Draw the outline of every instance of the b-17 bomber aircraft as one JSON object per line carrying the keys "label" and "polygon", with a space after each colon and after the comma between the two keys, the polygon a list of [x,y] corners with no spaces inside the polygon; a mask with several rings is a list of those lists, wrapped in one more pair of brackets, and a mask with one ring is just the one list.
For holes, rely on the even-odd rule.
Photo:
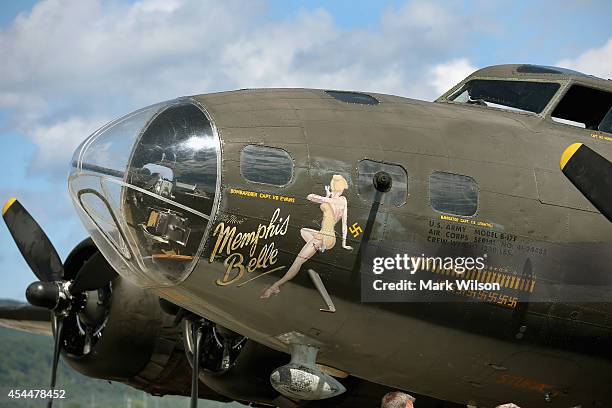
{"label": "b-17 bomber aircraft", "polygon": [[121,382],[155,395],[191,395],[193,407],[199,398],[278,407],[376,407],[388,391],[403,390],[416,397],[416,407],[491,407],[510,402],[524,407],[612,407],[612,226],[604,216],[610,204],[612,137],[612,81],[560,68],[531,65],[500,65],[477,70],[432,103],[373,93],[310,89],[252,89],[184,97],[144,108],[103,126],[76,148],[67,185],[77,213],[91,236],[73,249],[63,263],[40,227],[15,198],[7,201],[2,214],[16,243],[38,280],[26,289],[29,305],[1,310],[2,326],[51,334],[56,338],[51,387],[60,355],[74,370],[91,377]]}

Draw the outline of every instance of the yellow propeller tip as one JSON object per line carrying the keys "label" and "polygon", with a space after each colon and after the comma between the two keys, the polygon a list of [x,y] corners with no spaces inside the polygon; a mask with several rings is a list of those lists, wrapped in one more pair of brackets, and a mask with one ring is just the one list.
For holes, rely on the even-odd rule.
{"label": "yellow propeller tip", "polygon": [[2,215],[5,215],[8,210],[17,200],[15,197],[12,197],[4,204],[2,212]]}
{"label": "yellow propeller tip", "polygon": [[562,171],[566,165],[576,152],[583,144],[581,143],[573,143],[565,149],[561,156],[560,163],[560,167]]}

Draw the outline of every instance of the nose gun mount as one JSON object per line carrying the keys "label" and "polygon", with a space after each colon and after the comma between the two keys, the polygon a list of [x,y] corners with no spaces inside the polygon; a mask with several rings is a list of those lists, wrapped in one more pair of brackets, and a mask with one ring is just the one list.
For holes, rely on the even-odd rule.
{"label": "nose gun mount", "polygon": [[216,209],[220,186],[219,166],[221,161],[220,140],[212,119],[204,107],[190,97],[151,106],[123,117],[101,128],[82,143],[74,154],[69,179],[69,190],[78,213],[96,245],[123,277],[139,286],[162,285],[173,285],[187,278],[195,266]]}

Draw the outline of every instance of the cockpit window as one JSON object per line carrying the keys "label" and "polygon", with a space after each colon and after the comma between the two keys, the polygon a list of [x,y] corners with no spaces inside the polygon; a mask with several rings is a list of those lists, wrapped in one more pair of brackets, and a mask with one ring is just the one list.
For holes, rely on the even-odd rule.
{"label": "cockpit window", "polygon": [[516,71],[520,73],[537,74],[562,74],[562,71],[555,67],[525,64],[518,67]]}
{"label": "cockpit window", "polygon": [[612,133],[612,106],[598,127],[598,131],[599,130],[603,132]]}
{"label": "cockpit window", "polygon": [[542,74],[565,75],[578,76],[585,77],[589,77],[589,75],[573,70],[565,68],[549,66],[545,66],[525,64],[518,67],[517,70],[518,73],[533,74]]}
{"label": "cockpit window", "polygon": [[612,93],[579,85],[572,85],[553,111],[551,115],[553,121],[592,130],[597,130],[612,133]]}
{"label": "cockpit window", "polygon": [[522,112],[541,113],[558,90],[561,84],[550,82],[516,81],[508,80],[485,80],[475,79],[466,83],[460,90],[449,98],[456,102],[499,108]]}
{"label": "cockpit window", "polygon": [[293,174],[293,161],[288,152],[282,149],[265,146],[255,145],[248,145],[243,148],[240,157],[240,170],[243,177],[247,180],[252,182],[283,186],[287,184],[291,181]]}

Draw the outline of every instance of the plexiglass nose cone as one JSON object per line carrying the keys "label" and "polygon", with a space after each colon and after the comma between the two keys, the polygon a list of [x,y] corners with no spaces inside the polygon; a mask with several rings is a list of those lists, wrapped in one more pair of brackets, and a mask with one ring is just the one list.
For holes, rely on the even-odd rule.
{"label": "plexiglass nose cone", "polygon": [[151,106],[130,114],[103,127],[84,141],[74,154],[69,182],[69,190],[74,204],[83,222],[97,245],[118,273],[141,286],[155,286],[176,284],[186,278],[197,262],[218,195],[219,182],[220,144],[214,124],[204,108],[189,98],[181,99]]}

